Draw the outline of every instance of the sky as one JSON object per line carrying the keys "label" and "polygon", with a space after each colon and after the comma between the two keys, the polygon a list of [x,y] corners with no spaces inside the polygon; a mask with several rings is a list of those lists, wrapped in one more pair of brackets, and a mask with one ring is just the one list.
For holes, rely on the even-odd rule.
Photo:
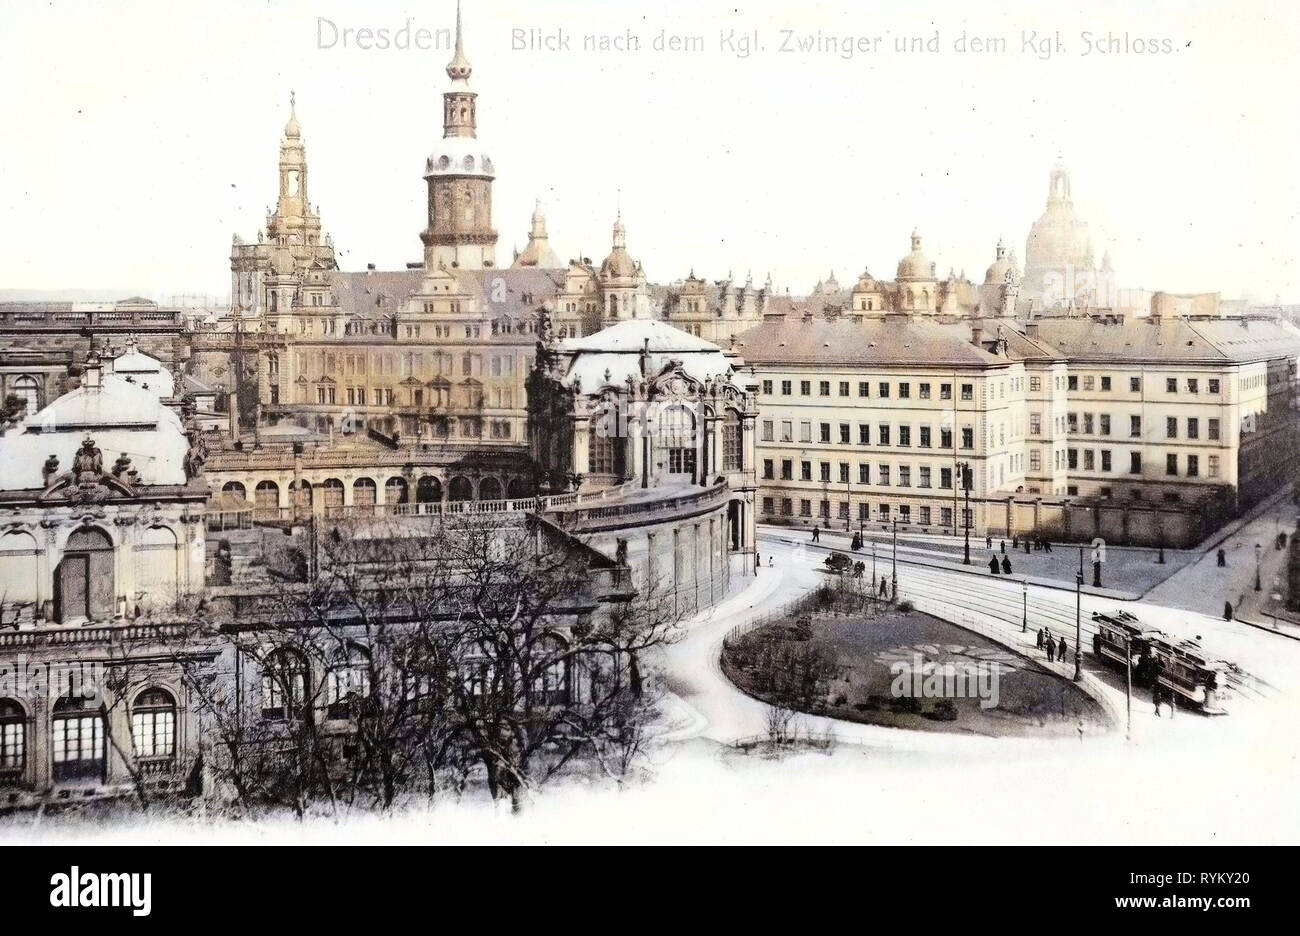
{"label": "sky", "polygon": [[[981,281],[1000,236],[1023,258],[1029,225],[1042,212],[1050,169],[1060,156],[1070,170],[1077,211],[1089,222],[1097,252],[1110,249],[1120,286],[1300,302],[1300,187],[1293,163],[1300,135],[1292,100],[1300,8],[1287,3],[1029,3],[645,2],[464,0],[465,42],[479,99],[479,138],[495,163],[494,214],[502,263],[524,245],[534,199],[541,198],[559,257],[605,256],[620,206],[630,249],[653,281],[748,275],[802,295],[831,271],[847,285],[864,269],[890,279],[915,226],[943,276],[950,268]],[[228,296],[231,235],[253,240],[275,200],[278,148],[293,89],[306,143],[312,195],[345,269],[398,268],[421,258],[426,196],[422,162],[441,136],[441,94],[447,87],[445,33],[455,22],[453,0],[417,4],[227,0],[223,2],[3,2],[7,52],[0,67],[0,290],[98,290],[106,294]],[[852,41],[852,53],[786,47],[819,35]],[[690,44],[676,51],[655,49],[659,37]],[[975,39],[1004,41],[1000,49],[973,51]],[[568,49],[526,48],[538,35]],[[899,39],[919,40],[919,48],[898,51]],[[394,48],[408,22],[407,48]]]}

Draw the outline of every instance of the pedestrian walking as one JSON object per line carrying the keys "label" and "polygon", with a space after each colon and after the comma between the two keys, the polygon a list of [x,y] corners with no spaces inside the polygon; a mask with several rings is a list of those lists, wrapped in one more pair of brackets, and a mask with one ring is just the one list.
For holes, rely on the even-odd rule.
{"label": "pedestrian walking", "polygon": [[1058,660],[1065,661],[1067,657],[1067,643],[1066,639],[1063,635],[1059,640],[1058,645]]}
{"label": "pedestrian walking", "polygon": [[1218,567],[1226,567],[1226,554],[1224,548],[1219,548],[1216,555]]}
{"label": "pedestrian walking", "polygon": [[1047,660],[1049,663],[1054,662],[1054,655],[1055,645],[1050,638],[1046,642],[1046,648]]}
{"label": "pedestrian walking", "polygon": [[1050,553],[1052,549],[1050,540],[1044,538],[1044,551]]}
{"label": "pedestrian walking", "polygon": [[879,588],[879,597],[887,597],[887,579],[883,576],[881,577]]}
{"label": "pedestrian walking", "polygon": [[817,543],[819,542],[819,526],[815,524],[812,534],[812,542]]}
{"label": "pedestrian walking", "polygon": [[1012,572],[1012,567],[1008,557],[1004,555],[1002,561],[1002,573],[1009,576]]}
{"label": "pedestrian walking", "polygon": [[1005,540],[1000,540],[1000,550],[1001,554],[1006,555],[1006,545]]}
{"label": "pedestrian walking", "polygon": [[1030,542],[1028,538],[1023,541],[1024,552],[1028,555],[1031,551],[1031,546]]}
{"label": "pedestrian walking", "polygon": [[1044,633],[1043,628],[1040,627],[1037,631],[1036,649],[1042,650],[1044,646]]}
{"label": "pedestrian walking", "polygon": [[991,535],[986,535],[986,548],[992,549],[992,539]]}
{"label": "pedestrian walking", "polygon": [[989,563],[991,573],[995,575],[999,574],[999,565],[996,556],[991,556]]}
{"label": "pedestrian walking", "polygon": [[1233,621],[1233,608],[1230,601],[1225,601],[1223,616],[1225,621]]}
{"label": "pedestrian walking", "polygon": [[773,567],[773,558],[770,554],[769,557],[768,567],[771,568]]}

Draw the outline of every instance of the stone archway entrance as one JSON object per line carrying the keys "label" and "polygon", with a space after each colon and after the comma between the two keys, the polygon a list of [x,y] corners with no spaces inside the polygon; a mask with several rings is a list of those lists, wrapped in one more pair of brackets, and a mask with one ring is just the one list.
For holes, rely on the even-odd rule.
{"label": "stone archway entrance", "polygon": [[74,531],[69,538],[55,576],[56,614],[61,623],[76,619],[103,620],[111,618],[115,611],[114,553],[111,540],[103,531],[93,528]]}

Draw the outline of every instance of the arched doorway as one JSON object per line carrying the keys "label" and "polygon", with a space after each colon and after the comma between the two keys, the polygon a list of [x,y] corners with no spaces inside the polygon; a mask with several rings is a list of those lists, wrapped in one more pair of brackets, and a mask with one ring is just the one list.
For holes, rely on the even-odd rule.
{"label": "arched doorway", "polygon": [[514,499],[521,498],[529,496],[527,486],[523,480],[519,478],[514,478],[509,481],[507,489],[507,497]]}
{"label": "arched doorway", "polygon": [[103,620],[111,618],[115,610],[114,552],[112,542],[107,534],[95,527],[73,531],[69,538],[55,576],[56,614],[61,623],[76,619]]}
{"label": "arched doorway", "polygon": [[275,519],[279,512],[279,488],[276,482],[269,480],[265,480],[258,483],[254,492],[254,511],[256,519]]}
{"label": "arched doorway", "polygon": [[375,481],[367,477],[355,479],[353,486],[353,501],[358,513],[373,514],[377,499],[377,487]]}
{"label": "arched doorway", "polygon": [[322,499],[326,515],[336,511],[344,505],[345,497],[345,488],[343,482],[336,478],[329,478],[322,483]]}
{"label": "arched doorway", "polygon": [[146,529],[140,533],[139,541],[135,547],[135,579],[137,589],[146,593],[145,599],[148,604],[162,606],[174,601],[178,594],[179,581],[177,535],[169,528],[160,526]]}
{"label": "arched doorway", "polygon": [[13,530],[0,535],[0,584],[0,590],[6,604],[18,604],[38,601],[38,559],[40,552],[35,538],[31,533],[20,530]]}
{"label": "arched doorway", "polygon": [[291,499],[297,513],[301,514],[310,512],[313,498],[311,485],[307,480],[303,479],[290,484]]}
{"label": "arched doorway", "polygon": [[409,490],[407,480],[399,476],[389,477],[385,484],[385,500],[387,505],[402,505],[408,503],[409,497]]}
{"label": "arched doorway", "polygon": [[495,500],[501,500],[503,496],[503,491],[500,483],[495,477],[486,477],[480,480],[479,489],[479,499],[484,501]]}
{"label": "arched doorway", "polygon": [[473,500],[473,486],[469,479],[462,476],[457,476],[451,480],[449,487],[449,499],[454,502],[463,501],[469,501]]}
{"label": "arched doorway", "polygon": [[416,496],[417,503],[440,503],[442,499],[442,483],[437,477],[430,475],[424,475],[417,481]]}
{"label": "arched doorway", "polygon": [[742,534],[743,527],[742,520],[743,504],[737,500],[729,500],[728,505],[728,531],[731,551],[738,551],[744,546]]}

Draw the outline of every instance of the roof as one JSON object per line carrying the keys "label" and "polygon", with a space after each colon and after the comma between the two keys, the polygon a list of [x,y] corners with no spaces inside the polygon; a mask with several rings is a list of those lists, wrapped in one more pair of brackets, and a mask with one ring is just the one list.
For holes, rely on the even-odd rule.
{"label": "roof", "polygon": [[157,359],[140,351],[136,346],[132,345],[125,352],[108,362],[107,371],[125,378],[153,392],[160,398],[167,399],[174,395],[175,381],[171,372]]}
{"label": "roof", "polygon": [[[460,294],[476,294],[482,297],[484,307],[494,314],[520,318],[533,313],[543,302],[556,296],[563,286],[565,270],[537,267],[448,271],[455,277]],[[348,313],[370,316],[395,314],[410,296],[419,293],[426,274],[422,268],[397,271],[338,272],[334,274],[334,292],[339,308]]]}
{"label": "roof", "polygon": [[1192,319],[1130,320],[1120,323],[1081,318],[1045,318],[1036,320],[1040,337],[1074,361],[1166,361],[1241,363],[1300,354],[1300,331],[1283,322],[1265,319]]}
{"label": "roof", "polygon": [[646,348],[652,352],[716,352],[721,350],[717,345],[704,339],[690,334],[662,320],[650,319],[633,319],[619,322],[585,337],[567,339],[561,342],[562,349],[568,351],[598,351],[622,353],[639,353]]}
{"label": "roof", "polygon": [[929,322],[887,320],[858,322],[813,320],[809,322],[768,322],[738,336],[735,348],[743,357],[746,364],[853,364],[987,367],[1005,364],[1009,361],[970,343],[968,328],[964,339],[948,327]]}
{"label": "roof", "polygon": [[80,387],[63,395],[23,421],[23,429],[0,438],[0,491],[44,488],[42,469],[48,456],[56,456],[60,472],[69,471],[84,438],[90,436],[100,448],[105,466],[111,466],[119,455],[127,454],[143,485],[185,485],[184,461],[189,444],[178,415],[162,404],[155,393],[129,383],[121,376],[104,374],[101,388]]}
{"label": "roof", "polygon": [[663,321],[646,319],[623,321],[588,336],[564,340],[559,343],[560,350],[571,355],[562,383],[566,386],[579,385],[584,392],[594,392],[605,385],[624,386],[629,377],[640,377],[642,352],[646,352],[646,373],[658,376],[672,361],[680,362],[685,373],[694,379],[702,381],[718,376],[728,376],[733,370],[732,360],[717,345],[689,334]]}

